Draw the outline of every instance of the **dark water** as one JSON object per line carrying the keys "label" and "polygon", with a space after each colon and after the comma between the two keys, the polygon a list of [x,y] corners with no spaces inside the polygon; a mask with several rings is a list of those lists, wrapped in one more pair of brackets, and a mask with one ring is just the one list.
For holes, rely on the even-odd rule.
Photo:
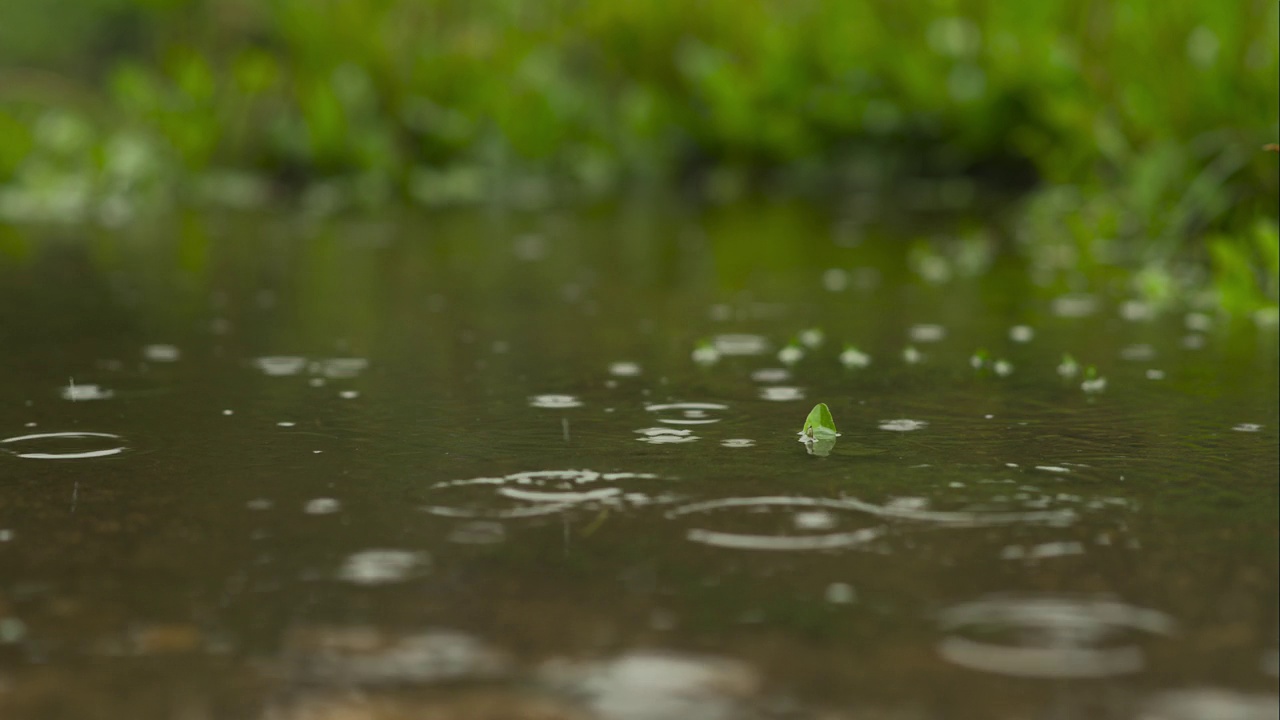
{"label": "dark water", "polygon": [[[195,218],[145,231],[0,231],[0,717],[93,719],[706,718],[1255,718],[1277,714],[1277,331],[1177,308],[1154,312],[1116,292],[1070,293],[972,239],[928,253],[902,229],[851,225],[784,205],[694,214],[621,211],[567,217],[471,215],[310,224],[299,219]],[[796,434],[816,401],[828,403],[842,434],[827,457],[810,456]],[[1107,386],[1094,394],[1057,372],[1064,353],[1097,367]],[[812,343],[789,369],[777,356],[794,336]],[[845,342],[871,357],[865,369],[841,365]],[[969,360],[979,347],[1004,364],[976,371]],[[720,355],[713,364],[693,360],[703,341]]]}

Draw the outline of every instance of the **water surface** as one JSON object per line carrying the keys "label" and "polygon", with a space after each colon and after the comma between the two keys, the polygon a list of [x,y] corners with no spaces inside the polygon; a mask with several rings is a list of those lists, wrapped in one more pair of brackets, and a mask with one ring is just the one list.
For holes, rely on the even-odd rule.
{"label": "water surface", "polygon": [[[959,228],[861,225],[784,205],[696,212],[615,211],[558,216],[467,214],[318,223],[296,218],[198,217],[143,230],[4,230],[0,280],[0,717],[11,718],[705,718],[1273,718],[1277,708],[1277,332],[1176,306],[1150,309],[1118,290],[1083,292],[1068,279],[1045,281],[996,252],[981,277],[920,272],[905,239]],[[825,454],[808,453],[795,434],[816,401],[829,404],[842,435]],[[1064,353],[1097,368],[1105,388],[1059,372]]]}

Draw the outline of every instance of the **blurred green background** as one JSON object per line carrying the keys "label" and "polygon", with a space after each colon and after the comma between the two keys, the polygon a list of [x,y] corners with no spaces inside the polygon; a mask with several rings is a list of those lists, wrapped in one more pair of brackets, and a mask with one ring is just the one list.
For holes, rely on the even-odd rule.
{"label": "blurred green background", "polygon": [[852,208],[881,203],[914,211],[976,212],[1000,206],[1011,243],[1040,270],[1084,278],[1118,278],[1152,301],[1205,289],[1228,311],[1276,316],[1280,156],[1261,147],[1280,138],[1280,5],[1271,0],[1208,3],[1189,0],[966,0],[904,3],[891,0],[612,0],[608,1],[430,0],[6,0],[0,4],[0,222],[119,224],[190,207],[294,208],[322,215],[399,207],[492,204],[537,209],[638,194],[717,203],[787,196]]}

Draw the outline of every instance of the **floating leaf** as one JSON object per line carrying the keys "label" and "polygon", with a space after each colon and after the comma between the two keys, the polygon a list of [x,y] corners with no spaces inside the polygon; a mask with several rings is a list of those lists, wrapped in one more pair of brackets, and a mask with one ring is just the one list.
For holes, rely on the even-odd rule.
{"label": "floating leaf", "polygon": [[818,403],[811,411],[806,419],[801,434],[806,438],[813,439],[817,438],[824,439],[832,439],[839,435],[829,408],[825,403]]}

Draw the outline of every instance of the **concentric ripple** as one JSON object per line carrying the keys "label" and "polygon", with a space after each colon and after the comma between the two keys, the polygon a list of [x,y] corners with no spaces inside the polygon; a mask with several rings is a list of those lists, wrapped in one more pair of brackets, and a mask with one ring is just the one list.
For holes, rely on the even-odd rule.
{"label": "concentric ripple", "polygon": [[[122,453],[128,448],[116,442],[123,440],[121,436],[109,433],[89,432],[54,432],[32,434],[8,438],[0,441],[1,448],[21,458],[47,460],[85,459],[109,456]],[[84,444],[77,441],[105,439],[109,447],[93,449],[74,449],[74,446]],[[35,449],[44,446],[43,450]]]}
{"label": "concentric ripple", "polygon": [[1131,606],[1113,599],[1054,596],[996,596],[957,605],[945,610],[939,618],[940,627],[948,635],[939,643],[938,652],[945,660],[976,670],[1012,676],[1051,678],[1099,678],[1139,672],[1145,665],[1145,656],[1139,644],[1140,635],[1171,636],[1175,631],[1174,620],[1159,611]]}

